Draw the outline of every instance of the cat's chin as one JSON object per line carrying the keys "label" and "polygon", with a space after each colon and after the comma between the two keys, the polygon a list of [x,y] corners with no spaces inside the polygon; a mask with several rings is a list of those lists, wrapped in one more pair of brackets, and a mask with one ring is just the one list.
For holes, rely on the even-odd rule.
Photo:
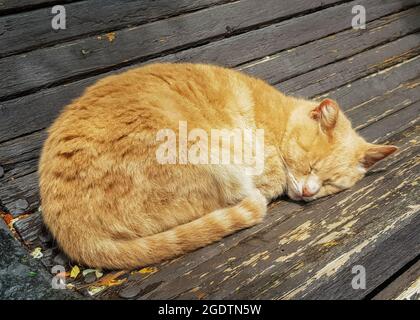
{"label": "cat's chin", "polygon": [[289,192],[288,194],[287,192],[287,195],[291,200],[296,201],[304,201],[303,197],[293,193]]}
{"label": "cat's chin", "polygon": [[306,202],[310,202],[315,200],[316,198],[316,196],[309,197],[305,197],[297,195],[292,193],[288,193],[287,195],[291,200],[295,201]]}

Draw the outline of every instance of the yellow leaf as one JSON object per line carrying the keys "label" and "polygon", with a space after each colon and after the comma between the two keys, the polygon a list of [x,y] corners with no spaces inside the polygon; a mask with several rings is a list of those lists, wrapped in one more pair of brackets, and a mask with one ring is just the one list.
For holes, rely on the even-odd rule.
{"label": "yellow leaf", "polygon": [[116,279],[127,272],[123,271],[119,271],[119,272],[108,274],[101,279],[100,280],[98,283],[98,285],[109,286],[113,286],[118,285],[127,280],[125,279],[120,279],[122,280]]}
{"label": "yellow leaf", "polygon": [[96,270],[94,269],[86,269],[82,271],[82,275],[85,276],[91,273],[96,272]]}
{"label": "yellow leaf", "polygon": [[79,267],[76,264],[72,269],[70,273],[70,277],[74,279],[79,275],[80,271]]}
{"label": "yellow leaf", "polygon": [[95,274],[97,279],[101,278],[103,275],[102,271],[100,270],[95,270]]}
{"label": "yellow leaf", "polygon": [[337,241],[333,240],[326,242],[322,244],[323,246],[328,248],[331,247],[335,246],[339,243]]}
{"label": "yellow leaf", "polygon": [[102,277],[103,275],[102,271],[99,269],[85,269],[85,271],[84,269],[82,273],[84,277],[85,276],[86,276],[91,273],[95,273],[96,278],[98,279]]}
{"label": "yellow leaf", "polygon": [[43,257],[43,253],[41,252],[42,248],[40,247],[35,248],[31,253],[31,256],[36,259],[39,259]]}
{"label": "yellow leaf", "polygon": [[107,33],[106,35],[108,39],[108,41],[112,42],[113,41],[114,41],[116,33],[115,35],[115,32],[109,32],[111,33]]}
{"label": "yellow leaf", "polygon": [[107,284],[109,287],[119,285],[125,282],[128,279],[116,279],[118,280],[113,280],[107,283]]}
{"label": "yellow leaf", "polygon": [[107,287],[105,286],[92,286],[90,287],[89,287],[87,291],[88,291],[89,295],[91,295],[91,296],[96,294],[102,291]]}
{"label": "yellow leaf", "polygon": [[143,268],[138,271],[139,273],[144,274],[148,274],[157,272],[159,270],[155,267],[145,267],[147,268]]}

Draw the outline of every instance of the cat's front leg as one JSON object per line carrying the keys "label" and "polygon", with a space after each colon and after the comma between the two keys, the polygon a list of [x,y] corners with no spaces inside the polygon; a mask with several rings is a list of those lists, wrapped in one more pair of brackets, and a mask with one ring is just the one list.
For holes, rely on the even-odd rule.
{"label": "cat's front leg", "polygon": [[285,192],[286,184],[286,177],[283,164],[280,158],[273,152],[266,152],[263,174],[254,176],[254,182],[257,189],[265,196],[268,201],[270,201],[280,196]]}

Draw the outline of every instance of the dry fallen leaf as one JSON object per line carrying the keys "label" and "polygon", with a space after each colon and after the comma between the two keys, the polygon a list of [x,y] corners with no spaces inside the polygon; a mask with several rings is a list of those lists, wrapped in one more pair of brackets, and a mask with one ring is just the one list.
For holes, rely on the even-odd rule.
{"label": "dry fallen leaf", "polygon": [[41,252],[42,248],[41,247],[37,247],[31,252],[31,256],[35,259],[39,259],[43,257],[43,253]]}
{"label": "dry fallen leaf", "polygon": [[137,272],[139,273],[144,274],[151,274],[156,272],[159,270],[155,267],[146,267],[141,269]]}
{"label": "dry fallen leaf", "polygon": [[66,288],[69,289],[74,289],[75,287],[75,285],[73,284],[66,284]]}
{"label": "dry fallen leaf", "polygon": [[82,275],[85,276],[96,271],[95,269],[86,269],[82,271]]}
{"label": "dry fallen leaf", "polygon": [[78,276],[80,272],[80,269],[76,264],[72,269],[70,273],[70,277],[74,279]]}
{"label": "dry fallen leaf", "polygon": [[87,289],[87,290],[89,294],[90,295],[92,296],[102,291],[107,287],[105,286],[92,286]]}
{"label": "dry fallen leaf", "polygon": [[7,225],[10,225],[13,219],[14,219],[12,215],[10,214],[5,214],[3,218]]}
{"label": "dry fallen leaf", "polygon": [[108,286],[113,286],[121,284],[127,280],[125,279],[116,279],[120,276],[126,273],[126,271],[121,271],[114,273],[105,275],[97,284],[99,286],[105,286],[110,287]]}
{"label": "dry fallen leaf", "polygon": [[103,275],[102,271],[100,270],[95,270],[95,274],[97,279],[101,278]]}
{"label": "dry fallen leaf", "polygon": [[107,33],[106,35],[108,39],[108,41],[112,42],[113,40],[114,42],[115,36],[115,32],[109,32],[111,33]]}
{"label": "dry fallen leaf", "polygon": [[102,277],[103,275],[102,271],[98,269],[84,269],[82,273],[84,277],[89,274],[91,273],[95,273],[96,278],[98,279]]}
{"label": "dry fallen leaf", "polygon": [[61,273],[58,273],[57,272],[56,277],[60,278],[65,279],[68,277],[70,277],[70,272],[59,272]]}

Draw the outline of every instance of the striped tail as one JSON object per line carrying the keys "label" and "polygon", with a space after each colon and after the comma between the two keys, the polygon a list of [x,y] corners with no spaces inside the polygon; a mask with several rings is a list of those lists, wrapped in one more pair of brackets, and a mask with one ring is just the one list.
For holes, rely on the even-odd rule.
{"label": "striped tail", "polygon": [[152,264],[184,254],[219,240],[226,236],[239,230],[252,226],[261,222],[265,215],[267,210],[267,204],[266,200],[260,191],[256,190],[253,196],[245,198],[237,205],[232,207],[216,210],[193,221],[173,228],[164,232],[137,239],[124,240],[106,239],[93,244],[93,248],[88,248],[98,254],[88,256],[95,258],[91,261],[82,261],[91,266],[112,269],[129,269]]}

